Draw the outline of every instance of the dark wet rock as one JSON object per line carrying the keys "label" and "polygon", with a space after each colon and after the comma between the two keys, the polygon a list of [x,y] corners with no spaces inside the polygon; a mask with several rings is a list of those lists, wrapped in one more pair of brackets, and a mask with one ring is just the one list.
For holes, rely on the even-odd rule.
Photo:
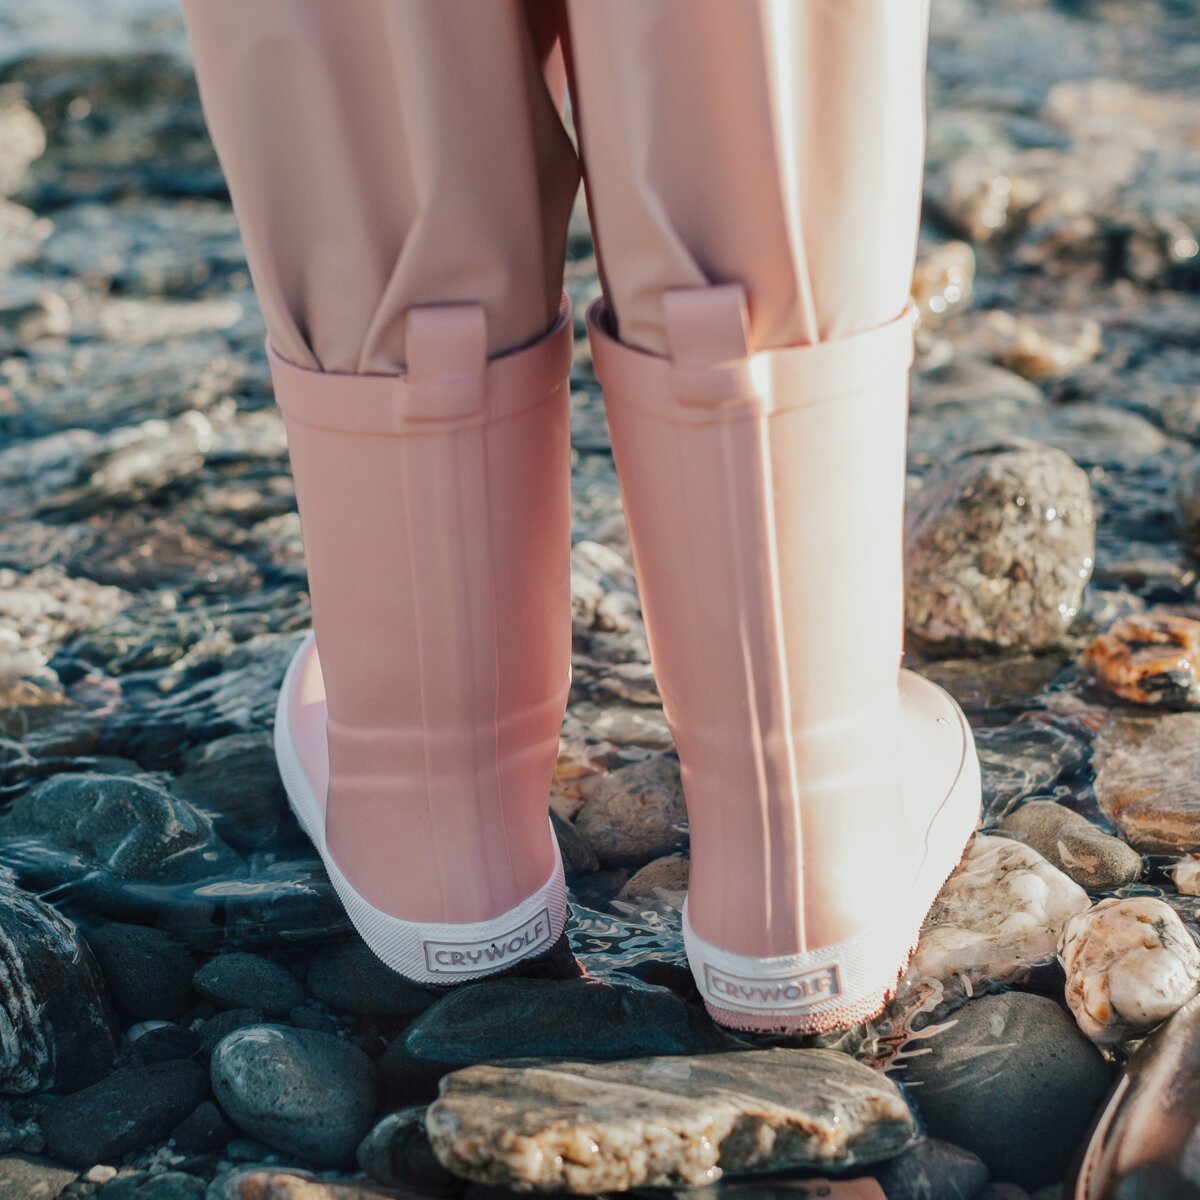
{"label": "dark wet rock", "polygon": [[118,878],[133,880],[181,881],[228,873],[237,860],[234,852],[216,837],[207,818],[152,779],[84,772],[54,776],[24,793],[0,818],[0,838],[27,835],[42,837],[53,846],[74,851],[104,867]]}
{"label": "dark wet rock", "polygon": [[580,831],[569,821],[565,820],[552,810],[550,815],[551,821],[563,860],[565,873],[569,879],[578,874],[585,874],[596,871],[599,867],[599,861],[593,848]]}
{"label": "dark wet rock", "polygon": [[304,1001],[304,990],[293,975],[280,965],[262,956],[243,952],[231,952],[213,958],[198,969],[192,979],[193,985],[198,992],[224,1009],[258,1008],[271,1013],[284,1013]]}
{"label": "dark wet rock", "polygon": [[1082,886],[1090,889],[1122,887],[1140,878],[1143,866],[1141,856],[1123,841],[1103,832],[1080,814],[1052,801],[1030,800],[1004,818],[997,831],[1030,845],[1051,863]]}
{"label": "dark wet rock", "polygon": [[1112,1078],[1102,1057],[1061,1007],[1047,998],[1018,991],[977,998],[955,1012],[955,1022],[920,1044],[931,1052],[907,1060],[902,1077],[932,1135],[966,1148],[984,1160],[994,1177],[1036,1187],[1060,1178]]}
{"label": "dark wet rock", "polygon": [[0,1200],[54,1200],[71,1181],[77,1178],[77,1171],[60,1163],[23,1153],[0,1155]]}
{"label": "dark wet rock", "polygon": [[204,1022],[201,1032],[201,1051],[205,1058],[210,1057],[220,1042],[231,1033],[244,1028],[261,1025],[266,1015],[261,1009],[229,1009],[216,1014]]}
{"label": "dark wet rock", "polygon": [[145,682],[144,692],[126,686],[127,708],[113,715],[106,728],[101,751],[122,754],[150,767],[176,768],[188,749],[234,733],[257,732],[271,729],[281,681],[299,640],[294,636],[253,636],[220,659],[219,670],[208,669],[180,679],[165,695],[155,674]]}
{"label": "dark wet rock", "polygon": [[243,854],[267,846],[278,838],[281,825],[287,818],[286,800],[274,753],[272,735],[267,731],[229,735],[197,748],[185,757],[185,769],[173,782],[176,793],[210,816],[218,836]]}
{"label": "dark wet rock", "polygon": [[434,1154],[424,1127],[425,1106],[421,1105],[390,1113],[377,1123],[360,1144],[357,1153],[358,1166],[375,1180],[383,1184],[408,1188],[425,1196],[453,1196],[463,1189],[463,1181],[447,1170]]}
{"label": "dark wet rock", "polygon": [[1191,1200],[1200,1195],[1195,1169],[1195,1130],[1200,1119],[1200,996],[1190,1001],[1136,1049],[1126,1065],[1124,1086],[1114,1091],[1083,1158],[1079,1172],[1089,1179],[1089,1195],[1101,1200]]}
{"label": "dark wet rock", "polygon": [[240,1129],[282,1151],[321,1165],[337,1165],[351,1160],[358,1145],[371,1126],[375,1109],[376,1087],[374,1065],[359,1048],[326,1034],[274,1025],[263,1025],[242,1029],[224,1038],[213,1053],[211,1068],[214,1093],[223,1110]]}
{"label": "dark wet rock", "polygon": [[988,1179],[988,1168],[978,1156],[960,1147],[934,1138],[922,1137],[904,1152],[872,1170],[871,1175],[882,1187],[887,1200],[975,1200],[978,1192]]}
{"label": "dark wet rock", "polygon": [[118,1005],[131,1015],[143,1019],[157,1018],[171,1020],[182,1015],[196,999],[190,981],[196,969],[195,960],[185,947],[165,931],[145,926],[113,922],[91,930],[86,936],[103,972],[111,994]]}
{"label": "dark wet rock", "polygon": [[137,1171],[121,1175],[104,1184],[98,1195],[100,1200],[205,1200],[207,1183],[204,1179],[178,1171],[168,1171],[156,1173]]}
{"label": "dark wet rock", "polygon": [[1077,613],[1093,565],[1095,549],[1094,515],[1088,478],[1066,455],[1049,447],[1028,444],[967,451],[919,491],[912,502],[907,547],[907,621],[909,630],[932,642],[977,643],[1006,648],[1028,648],[1052,645],[1060,640]]}
{"label": "dark wet rock", "polygon": [[75,925],[39,899],[0,880],[0,1010],[5,1030],[3,1053],[0,1057],[0,1092],[18,1094],[51,1089],[69,1092],[92,1083],[110,1069],[115,1049],[115,1036],[99,968]]}
{"label": "dark wet rock", "polygon": [[576,817],[576,827],[594,849],[603,866],[636,865],[685,846],[687,841],[687,817],[677,759],[668,755],[656,755],[641,762],[613,770],[602,780]]}
{"label": "dark wet rock", "polygon": [[674,855],[654,860],[634,873],[618,892],[618,899],[628,901],[657,898],[661,893],[673,894],[685,893],[688,885],[690,861],[686,856]]}
{"label": "dark wet rock", "polygon": [[306,985],[312,995],[334,1009],[359,1015],[410,1019],[426,1009],[437,999],[437,993],[407,980],[382,962],[360,939],[318,950],[307,962]]}
{"label": "dark wet rock", "polygon": [[1023,1188],[1013,1183],[1001,1182],[990,1182],[978,1194],[975,1200],[1030,1200],[1029,1193]]}
{"label": "dark wet rock", "polygon": [[171,1131],[170,1138],[176,1152],[186,1154],[218,1153],[237,1133],[224,1117],[219,1108],[211,1101],[205,1100]]}
{"label": "dark wet rock", "polygon": [[88,1088],[52,1102],[43,1115],[42,1128],[49,1152],[58,1159],[83,1166],[102,1162],[161,1140],[205,1099],[208,1093],[208,1077],[203,1068],[190,1061],[169,1061],[120,1070]]}
{"label": "dark wet rock", "polygon": [[1116,716],[1104,725],[1095,742],[1096,797],[1105,815],[1116,824],[1127,841],[1137,849],[1149,852],[1200,851],[1200,713],[1189,712],[1151,717]]}
{"label": "dark wet rock", "polygon": [[192,1057],[199,1051],[201,1040],[199,1034],[191,1028],[165,1021],[154,1021],[140,1022],[127,1030],[126,1037],[138,1056],[145,1062],[165,1061]]}
{"label": "dark wet rock", "polygon": [[1200,621],[1173,613],[1151,611],[1120,619],[1107,631],[1093,638],[1084,658],[1104,686],[1124,700],[1171,709],[1200,709]]}
{"label": "dark wet rock", "polygon": [[778,1048],[693,1057],[653,1057],[603,1063],[514,1060],[508,1064],[471,1066],[445,1077],[439,1098],[427,1109],[426,1129],[438,1158],[450,1171],[479,1182],[528,1190],[598,1192],[638,1187],[709,1184],[725,1173],[873,1162],[898,1154],[913,1137],[913,1119],[897,1088],[886,1076],[833,1051]]}
{"label": "dark wet rock", "polygon": [[666,989],[614,984],[596,980],[549,980],[500,978],[456,988],[418,1018],[387,1051],[381,1064],[385,1077],[397,1091],[410,1090],[453,1069],[481,1061],[515,1057],[619,1059],[636,1055],[696,1054],[736,1044],[696,1008]]}

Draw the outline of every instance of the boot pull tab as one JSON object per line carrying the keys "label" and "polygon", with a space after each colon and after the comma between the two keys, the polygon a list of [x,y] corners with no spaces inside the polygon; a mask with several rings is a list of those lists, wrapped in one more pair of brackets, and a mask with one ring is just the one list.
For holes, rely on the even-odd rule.
{"label": "boot pull tab", "polygon": [[753,399],[755,395],[750,368],[748,303],[743,285],[735,283],[667,289],[663,298],[667,343],[672,362],[671,377],[676,398],[682,403],[709,406]]}
{"label": "boot pull tab", "polygon": [[450,420],[484,412],[484,371],[487,355],[487,330],[485,310],[478,302],[427,305],[410,308],[406,316],[405,337],[406,343],[407,415],[413,420]]}

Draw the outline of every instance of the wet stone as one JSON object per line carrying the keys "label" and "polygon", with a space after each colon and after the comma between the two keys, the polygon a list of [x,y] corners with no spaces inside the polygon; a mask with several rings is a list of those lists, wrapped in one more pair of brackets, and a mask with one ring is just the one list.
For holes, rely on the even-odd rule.
{"label": "wet stone", "polygon": [[634,764],[613,770],[601,782],[576,817],[575,826],[594,849],[602,866],[638,865],[685,846],[687,841],[687,817],[677,759],[660,754]]}
{"label": "wet stone", "polygon": [[0,1200],[54,1200],[71,1181],[77,1178],[77,1171],[60,1163],[23,1153],[9,1154],[0,1155]]}
{"label": "wet stone", "polygon": [[639,1055],[691,1054],[724,1048],[734,1044],[698,1007],[689,1005],[667,989],[595,980],[499,979],[458,987],[417,1018],[386,1053],[381,1067],[394,1086],[411,1088],[418,1079],[433,1080],[448,1071],[482,1061],[516,1057],[555,1057],[613,1059]]}
{"label": "wet stone", "polygon": [[318,950],[307,962],[306,987],[312,995],[337,1011],[366,1016],[379,1016],[407,1019],[415,1017],[435,1002],[437,994],[404,978],[381,961],[361,940],[357,939]]}
{"label": "wet stone", "polygon": [[1084,1034],[1098,1044],[1112,1044],[1145,1032],[1169,1017],[1200,991],[1200,950],[1175,910],[1156,897],[1105,898],[1086,912],[1068,919],[1061,932],[1058,956],[1066,975],[1066,1000]]}
{"label": "wet stone", "polygon": [[377,1123],[360,1144],[357,1153],[358,1165],[373,1179],[383,1184],[408,1188],[426,1196],[453,1196],[463,1189],[462,1180],[450,1173],[437,1158],[429,1142],[424,1126],[425,1104],[390,1113]]}
{"label": "wet stone", "polygon": [[972,298],[976,264],[974,251],[966,242],[950,241],[936,246],[920,257],[915,269],[912,288],[912,297],[918,308],[923,325],[936,325],[952,314],[966,307]]}
{"label": "wet stone", "polygon": [[203,1068],[189,1061],[169,1061],[120,1070],[90,1087],[53,1102],[42,1116],[42,1127],[48,1151],[58,1159],[83,1166],[103,1162],[162,1140],[208,1096],[208,1079]]}
{"label": "wet stone", "polygon": [[213,1185],[205,1200],[409,1200],[410,1193],[389,1189],[363,1180],[316,1177],[297,1169],[281,1170],[274,1168],[253,1167],[239,1169]]}
{"label": "wet stone", "polygon": [[845,1055],[825,1050],[776,1048],[692,1057],[651,1057],[607,1063],[532,1060],[468,1067],[444,1078],[440,1097],[427,1110],[426,1128],[437,1157],[451,1172],[481,1183],[539,1191],[604,1192],[643,1186],[693,1186],[715,1182],[724,1173],[753,1173],[805,1166],[826,1167],[883,1160],[901,1151],[913,1138],[913,1119],[897,1088],[887,1077]]}
{"label": "wet stone", "polygon": [[201,1031],[201,1053],[206,1058],[210,1057],[220,1042],[228,1035],[240,1029],[263,1024],[266,1014],[260,1009],[229,1009],[216,1014],[204,1022]]}
{"label": "wet stone", "polygon": [[89,931],[87,940],[100,965],[112,996],[118,1005],[131,1015],[143,1019],[173,1019],[182,1015],[196,1000],[190,982],[197,966],[190,952],[165,931],[145,926],[112,922]]}
{"label": "wet stone", "polygon": [[215,1153],[221,1150],[235,1134],[235,1130],[225,1119],[219,1108],[211,1101],[205,1100],[170,1132],[170,1140],[178,1153],[189,1154]]}
{"label": "wet stone", "polygon": [[200,1035],[190,1028],[165,1021],[153,1020],[132,1025],[126,1032],[127,1040],[142,1061],[148,1063],[193,1057],[200,1048]]}
{"label": "wet stone", "polygon": [[180,796],[209,815],[217,835],[242,854],[269,845],[276,840],[287,817],[286,799],[275,758],[271,733],[263,731],[233,734],[198,747],[185,758],[185,770],[174,780],[174,791]]}
{"label": "wet stone", "polygon": [[168,1171],[157,1173],[138,1171],[119,1176],[104,1185],[98,1194],[100,1200],[204,1200],[208,1185],[204,1179],[178,1171]]}
{"label": "wet stone", "polygon": [[151,779],[86,772],[53,776],[18,797],[0,819],[0,839],[24,835],[42,838],[53,847],[73,851],[105,868],[118,878],[132,880],[181,881],[228,873],[237,861],[235,853],[218,839],[206,817]]}
{"label": "wet stone", "polygon": [[663,894],[674,895],[686,893],[689,879],[690,861],[686,856],[672,855],[654,860],[634,873],[622,887],[617,898],[626,901],[660,898]]}
{"label": "wet stone", "polygon": [[970,450],[924,486],[911,503],[907,551],[907,623],[910,631],[931,642],[977,643],[1002,648],[1031,648],[1058,643],[1077,614],[1094,561],[1095,531],[1089,479],[1067,456],[1050,447],[1027,444]]}
{"label": "wet stone", "polygon": [[1052,1000],[1018,991],[977,998],[955,1012],[955,1020],[919,1044],[930,1053],[906,1059],[901,1077],[931,1134],[979,1155],[995,1177],[1034,1187],[1060,1179],[1110,1081],[1110,1071],[1097,1050],[1078,1030],[1068,1014]]}
{"label": "wet stone", "polygon": [[1195,1130],[1200,1119],[1200,996],[1190,1001],[1135,1049],[1126,1066],[1125,1085],[1111,1095],[1102,1119],[1103,1136],[1093,1136],[1079,1169],[1097,1195],[1133,1200],[1188,1199],[1196,1195]]}
{"label": "wet stone", "polygon": [[334,1166],[353,1160],[356,1147],[371,1127],[375,1111],[376,1087],[374,1065],[360,1049],[328,1034],[276,1025],[259,1025],[229,1034],[214,1050],[211,1065],[213,1090],[222,1109],[239,1129],[286,1153],[323,1166]]}
{"label": "wet stone", "polygon": [[1027,378],[1041,380],[1066,376],[1083,367],[1101,352],[1101,329],[1096,319],[1063,313],[1018,316],[1006,311],[993,310],[967,316],[959,327],[963,334],[958,344],[967,353],[993,360]]}
{"label": "wet stone", "polygon": [[1085,653],[1085,660],[1105,687],[1121,698],[1135,703],[1173,709],[1200,709],[1200,621],[1174,613],[1150,611],[1120,619],[1106,632],[1093,639]]}
{"label": "wet stone", "polygon": [[977,1194],[988,1178],[988,1168],[976,1154],[936,1138],[922,1137],[904,1152],[873,1169],[871,1175],[883,1189],[887,1200],[976,1200]]}
{"label": "wet stone", "polygon": [[1124,842],[1100,830],[1080,814],[1052,801],[1031,800],[1004,818],[997,831],[1032,846],[1049,862],[1085,888],[1114,888],[1129,885],[1140,877],[1143,865],[1141,856]]}
{"label": "wet stone", "polygon": [[1104,725],[1095,742],[1096,796],[1103,813],[1118,826],[1124,838],[1140,851],[1174,853],[1200,850],[1200,713],[1189,712],[1151,717],[1116,716]]}
{"label": "wet stone", "polygon": [[290,972],[273,961],[259,955],[241,952],[229,952],[211,959],[195,972],[192,981],[195,990],[224,1009],[258,1008],[271,1013],[285,1013],[305,1000],[304,990]]}
{"label": "wet stone", "polygon": [[46,1090],[72,1091],[94,1082],[111,1069],[115,1047],[115,1034],[99,968],[75,925],[38,898],[0,880],[0,1007],[5,1033],[0,1061],[0,1092],[20,1094]]}
{"label": "wet stone", "polygon": [[1068,918],[1089,908],[1088,893],[1029,846],[1007,838],[977,834],[927,916],[916,951],[889,1010],[894,1019],[911,1019],[915,1013],[939,1014],[942,1003],[949,1003],[978,985],[1018,980],[1032,967],[1054,961],[1060,931]]}

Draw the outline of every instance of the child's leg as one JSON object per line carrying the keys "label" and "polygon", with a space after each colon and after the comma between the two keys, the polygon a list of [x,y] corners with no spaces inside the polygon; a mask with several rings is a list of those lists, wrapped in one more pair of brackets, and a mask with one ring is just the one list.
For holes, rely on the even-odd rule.
{"label": "child's leg", "polygon": [[[544,51],[519,0],[183,0],[204,109],[229,185],[266,322],[276,394],[286,422],[320,655],[300,658],[281,712],[281,769],[318,809],[310,828],[367,943],[401,971],[423,978],[460,977],[485,968],[454,947],[509,932],[503,922],[533,896],[553,910],[487,961],[497,966],[554,940],[564,919],[560,865],[548,822],[548,798],[570,678],[569,320],[561,290],[567,221],[578,182],[578,163],[542,74]],[[478,926],[424,939],[408,923]]]}
{"label": "child's leg", "polygon": [[693,968],[709,1005],[734,1024],[816,1029],[867,1016],[882,1004],[938,886],[960,856],[978,810],[978,779],[969,734],[951,698],[902,671],[905,423],[912,326],[907,306],[917,234],[922,162],[926,6],[881,0],[608,0],[568,0],[571,83],[606,299],[589,313],[597,375],[603,387],[654,667],[681,761],[691,826],[692,871],[685,927]]}

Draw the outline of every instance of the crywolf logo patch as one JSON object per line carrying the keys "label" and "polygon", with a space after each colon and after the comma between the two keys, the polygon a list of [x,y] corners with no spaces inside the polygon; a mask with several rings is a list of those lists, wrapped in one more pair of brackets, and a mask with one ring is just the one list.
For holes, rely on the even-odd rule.
{"label": "crywolf logo patch", "polygon": [[756,1009],[801,1008],[841,994],[842,986],[839,965],[835,964],[797,974],[761,979],[752,979],[726,973],[705,963],[704,970],[705,982],[712,998],[716,1001],[725,1000],[738,1007]]}
{"label": "crywolf logo patch", "polygon": [[550,941],[551,923],[548,909],[543,909],[524,923],[495,938],[470,942],[428,941],[423,942],[426,965],[430,971],[450,974],[472,972],[512,960]]}

